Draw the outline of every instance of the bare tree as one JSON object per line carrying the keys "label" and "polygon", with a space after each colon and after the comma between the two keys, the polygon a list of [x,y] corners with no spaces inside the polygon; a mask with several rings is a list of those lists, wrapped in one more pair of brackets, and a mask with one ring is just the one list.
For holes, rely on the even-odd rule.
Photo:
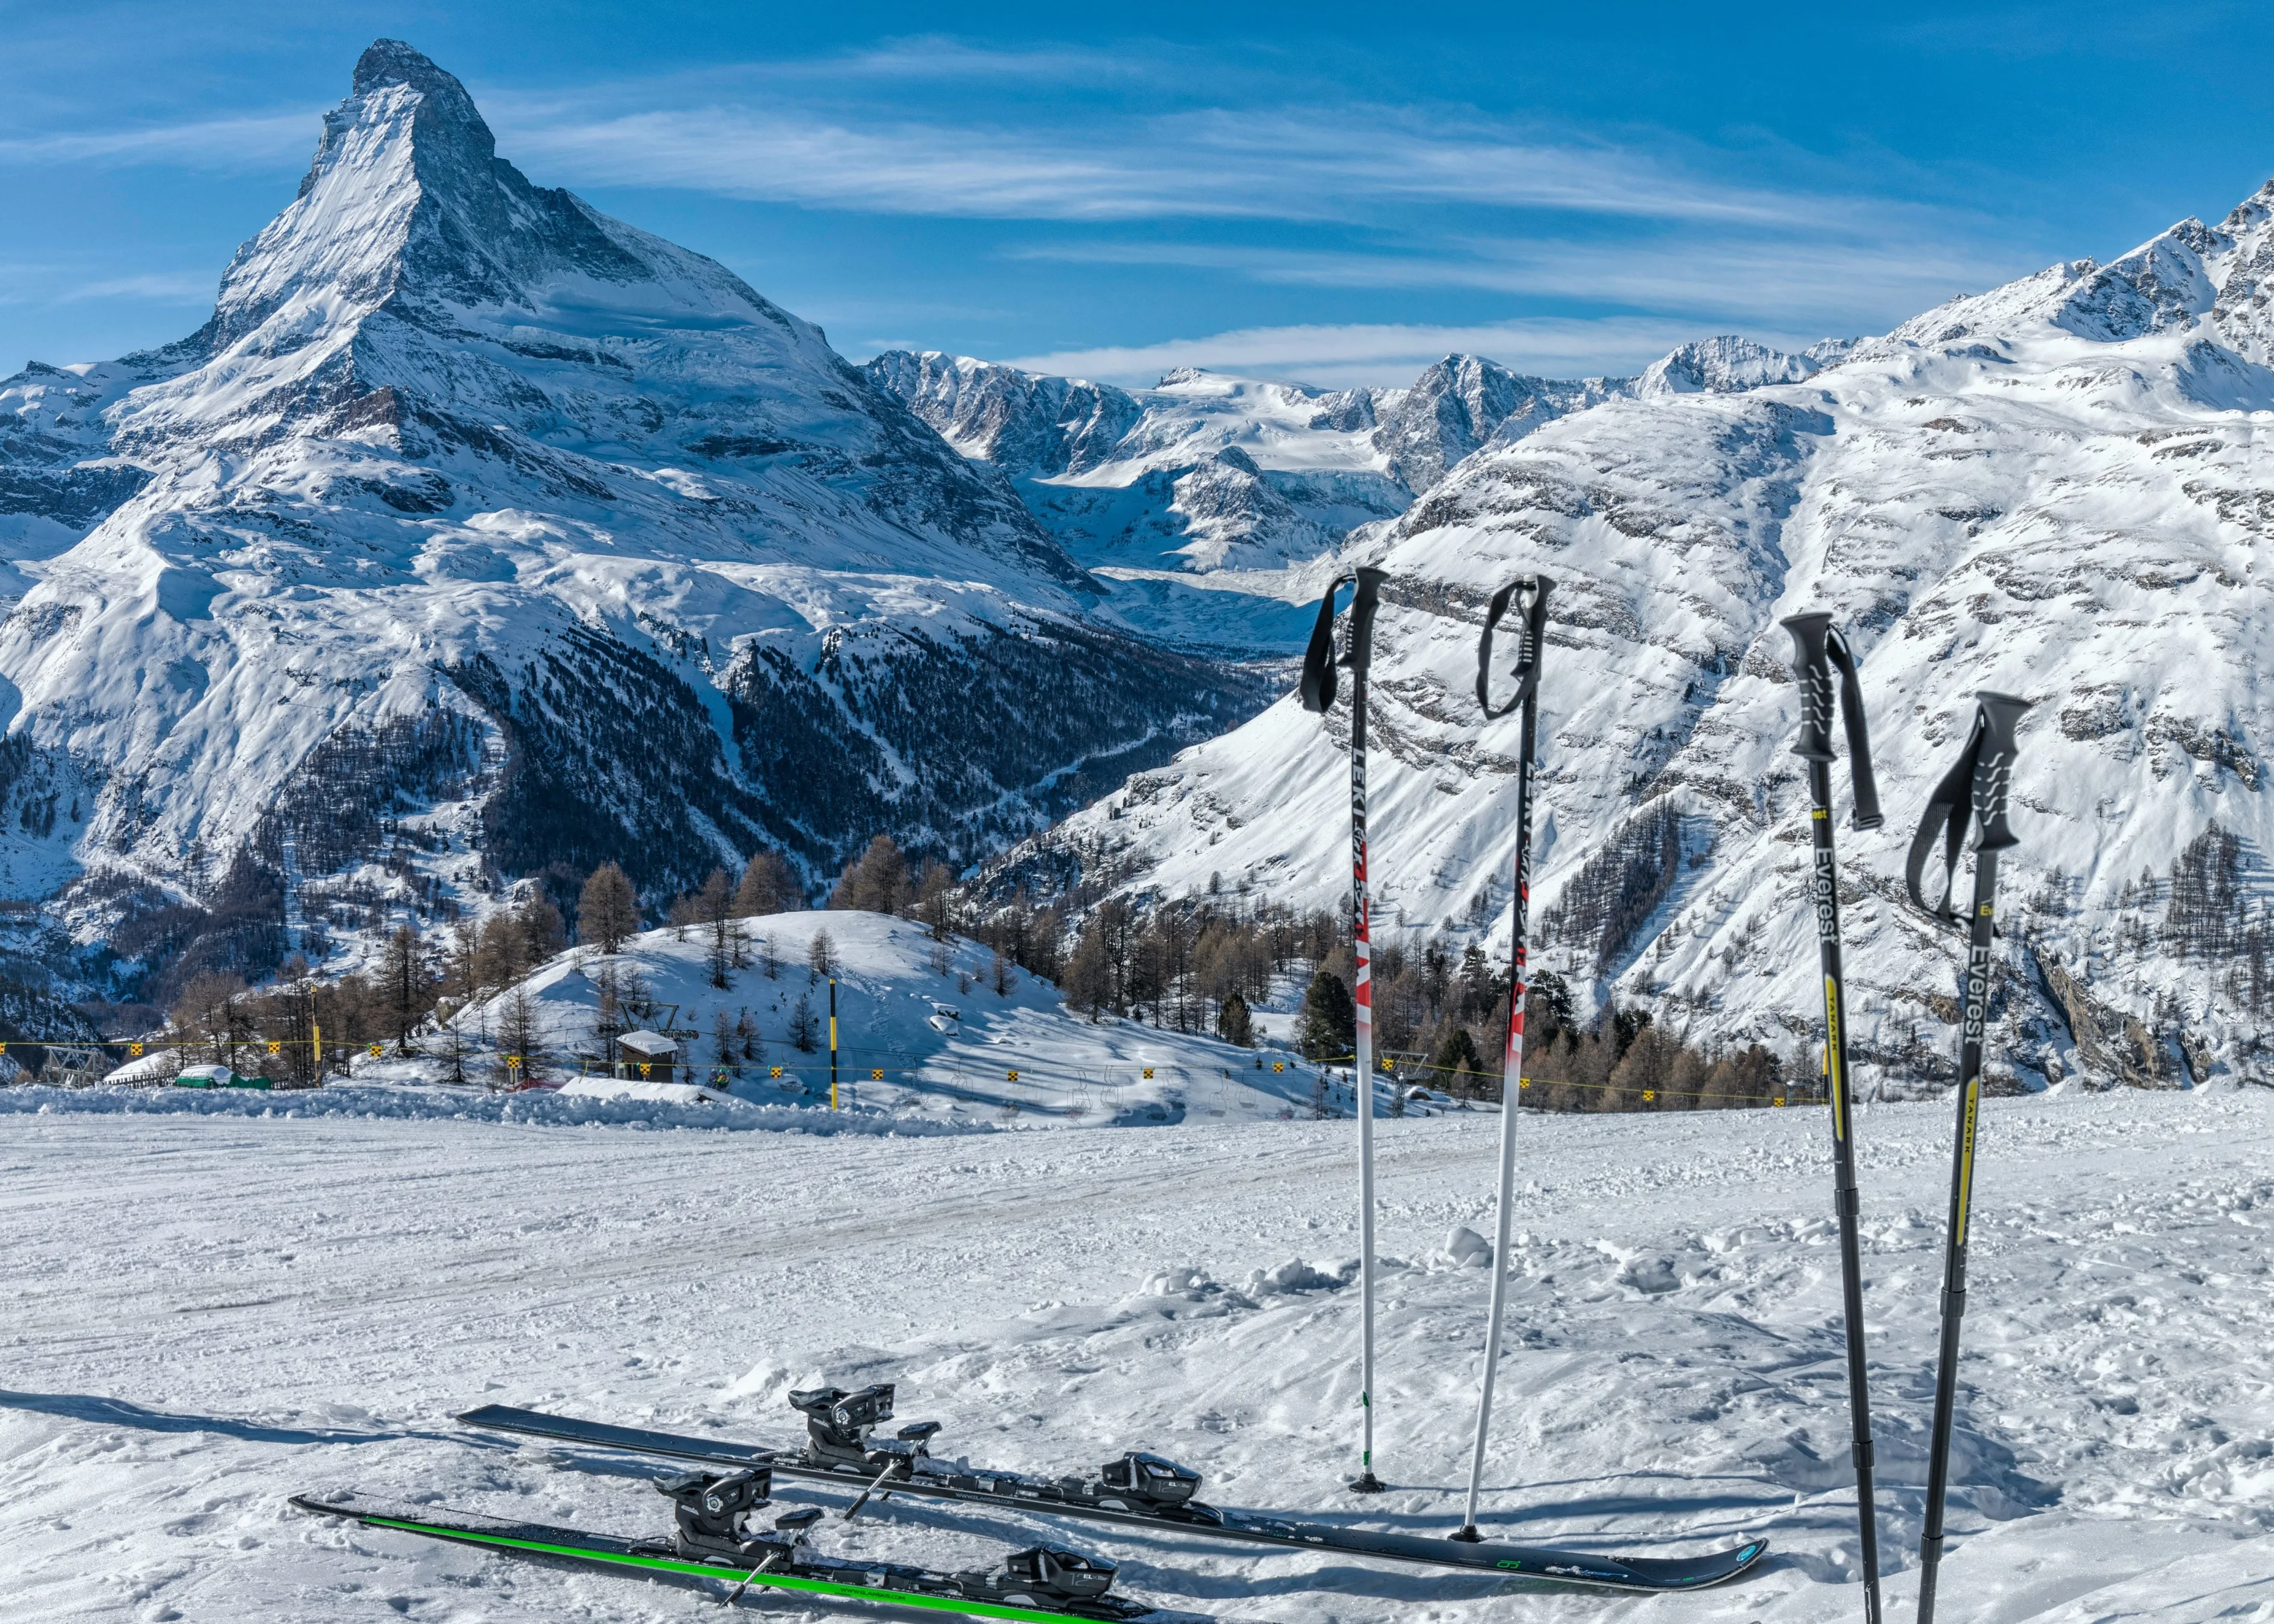
{"label": "bare tree", "polygon": [[614,959],[602,959],[593,975],[596,992],[594,1035],[601,1049],[603,1061],[613,1069],[617,1058],[617,1040],[626,1029],[622,1009],[621,971]]}
{"label": "bare tree", "polygon": [[746,867],[734,896],[734,912],[740,918],[795,911],[802,906],[803,898],[792,868],[779,852],[768,848],[753,854]]}
{"label": "bare tree", "polygon": [[[508,994],[501,1009],[498,1025],[498,1038],[501,1052],[499,1069],[501,1080],[508,1086],[524,1086],[537,1079],[539,1069],[538,1014],[535,1003],[524,986],[516,986]],[[509,1059],[518,1064],[508,1064]]]}
{"label": "bare tree", "polygon": [[794,1047],[803,1053],[813,1053],[817,1048],[819,1035],[819,1021],[813,1009],[809,993],[802,993],[790,1015],[788,1031],[789,1039]]}
{"label": "bare tree", "polygon": [[696,898],[698,918],[708,929],[712,938],[704,959],[712,987],[723,989],[730,985],[730,973],[738,956],[733,943],[740,935],[733,915],[734,892],[724,869],[713,868]]}
{"label": "bare tree", "polygon": [[736,1034],[722,1005],[715,1011],[713,1024],[714,1053],[717,1064],[717,1074],[713,1080],[719,1080],[731,1072],[738,1072]]}
{"label": "bare tree", "polygon": [[619,951],[629,937],[639,930],[637,896],[623,870],[614,861],[602,864],[587,878],[579,898],[577,929],[579,942],[599,946],[602,951],[612,954]]}
{"label": "bare tree", "polygon": [[434,1003],[433,979],[427,951],[418,936],[407,922],[398,926],[386,945],[380,977],[391,1036],[399,1055],[409,1053],[409,1036]]}
{"label": "bare tree", "polygon": [[833,940],[826,929],[818,929],[809,943],[808,963],[809,974],[809,984],[835,974],[838,966]]}

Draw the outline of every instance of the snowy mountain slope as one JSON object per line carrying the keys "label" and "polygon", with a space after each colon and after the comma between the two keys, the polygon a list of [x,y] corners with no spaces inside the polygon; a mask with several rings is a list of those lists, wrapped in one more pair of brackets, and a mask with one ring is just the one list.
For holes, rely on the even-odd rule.
{"label": "snowy mountain slope", "polygon": [[[1356,1498],[1358,1294],[1315,1282],[1357,1255],[1352,1124],[1193,1124],[1147,1132],[982,1132],[948,1138],[644,1131],[482,1120],[304,1114],[286,1097],[230,1116],[93,1111],[102,1091],[0,1090],[17,1162],[0,1235],[14,1271],[8,1391],[0,1396],[0,1581],[24,1624],[136,1624],[154,1615],[381,1624],[407,1616],[666,1624],[720,1612],[687,1591],[307,1519],[284,1502],[302,1488],[428,1496],[471,1509],[650,1535],[666,1527],[644,1462],[467,1436],[448,1417],[485,1401],[760,1442],[799,1438],[787,1387],[896,1381],[900,1420],[939,1420],[937,1455],[1055,1476],[1144,1447],[1190,1464],[1216,1503],[1284,1507],[1345,1525],[1443,1532],[1458,1526],[1489,1280],[1440,1251],[1454,1224],[1489,1231],[1496,1135],[1488,1116],[1380,1124],[1382,1290],[1376,1464],[1392,1492]],[[1053,1538],[1119,1560],[1124,1590],[1212,1617],[1298,1624],[1698,1620],[1703,1624],[1846,1624],[1860,1616],[1834,1247],[1820,1111],[1525,1117],[1503,1359],[1481,1511],[1487,1532],[1599,1550],[1706,1550],[1762,1532],[1771,1557],[1746,1580],[1677,1603],[1196,1543],[897,1498],[816,1530],[827,1551],[962,1568]],[[1943,1591],[1946,1614],[2022,1624],[2252,1620],[2274,1575],[2264,1441],[2274,1419],[2258,1360],[2274,1326],[2265,1278],[2274,1096],[2218,1087],[2175,1101],[2133,1094],[1991,1101],[1984,1110]],[[1915,1598],[1951,1118],[1930,1103],[1865,1109],[1856,1128],[1888,1617],[1909,1618]],[[849,1494],[783,1483],[785,1500],[843,1509]]]}
{"label": "snowy mountain slope", "polygon": [[283,846],[324,846],[348,785],[354,823],[393,797],[450,800],[487,771],[478,850],[508,871],[621,858],[644,884],[674,888],[768,840],[823,873],[878,830],[968,859],[1253,708],[1247,680],[1142,644],[1089,613],[1099,589],[1035,523],[1000,474],[967,460],[830,349],[819,329],[771,304],[720,266],[529,183],[504,160],[459,82],[405,45],[383,41],[365,54],[295,200],[231,262],[212,320],[170,349],[84,372],[36,368],[0,386],[0,465],[19,553],[73,535],[0,628],[0,667],[18,700],[7,721],[58,777],[89,781],[85,824],[41,838],[172,899],[204,893],[243,852],[275,890]]}
{"label": "snowy mountain slope", "polygon": [[[1996,1051],[2029,1078],[2068,1071],[2165,1084],[2227,1067],[2255,1071],[2274,1007],[2267,993],[2265,741],[2274,732],[2266,655],[2274,622],[2266,560],[2274,375],[2262,361],[2269,188],[2213,230],[2191,221],[2105,268],[2082,260],[1927,313],[1800,384],[1614,401],[1466,461],[1373,545],[1394,581],[1377,634],[1375,750],[1370,784],[1376,893],[1392,926],[1507,924],[1515,719],[1480,727],[1472,695],[1475,633],[1485,596],[1517,572],[1540,568],[1558,581],[1543,703],[1544,763],[1534,915],[1546,963],[1710,1039],[1771,1038],[1803,1064],[1818,1020],[1814,944],[1801,906],[1806,816],[1782,614],[1823,606],[1852,629],[1862,654],[1887,827],[1843,835],[1853,1031],[1869,1084],[1905,1090],[1948,1073],[1954,1048],[1954,945],[1897,907],[1901,858],[1925,795],[1962,741],[1977,688],[2033,695],[2014,782],[2019,832],[2002,898],[2010,925]],[[1128,873],[1127,888],[1177,896],[1221,874],[1322,903],[1346,887],[1344,716],[1325,728],[1287,700],[1045,837]]]}
{"label": "snowy mountain slope", "polygon": [[[1056,989],[1011,970],[1005,992],[993,990],[990,950],[960,936],[935,944],[918,924],[877,914],[831,909],[746,919],[750,967],[730,972],[727,989],[712,986],[704,960],[712,944],[703,929],[646,931],[614,956],[575,949],[457,1014],[451,1024],[487,1059],[517,991],[529,996],[545,1076],[553,1082],[598,1070],[605,1049],[596,1034],[602,976],[644,984],[651,1006],[623,1015],[625,1031],[644,1024],[685,1033],[681,1057],[704,1077],[727,1071],[736,1096],[762,1102],[826,1101],[830,1068],[825,1023],[802,1050],[793,1041],[798,1004],[825,1023],[830,989],[808,971],[809,945],[825,931],[837,960],[840,1092],[843,1103],[989,1123],[1025,1117],[1040,1124],[1148,1124],[1203,1118],[1255,1121],[1307,1109],[1313,1072],[1270,1070],[1274,1058],[1206,1037],[1111,1019],[1093,1024],[1068,1009]],[[750,1048],[720,1057],[715,1034],[719,1017],[754,1034]],[[764,969],[770,949],[778,972]]]}

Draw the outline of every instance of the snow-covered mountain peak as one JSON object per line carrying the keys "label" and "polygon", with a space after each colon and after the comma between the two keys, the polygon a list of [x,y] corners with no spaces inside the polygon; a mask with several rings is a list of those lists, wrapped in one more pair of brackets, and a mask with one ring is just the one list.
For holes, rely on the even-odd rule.
{"label": "snow-covered mountain peak", "polygon": [[[545,865],[621,861],[650,892],[680,889],[768,844],[825,875],[879,831],[966,861],[1143,762],[1249,708],[1254,680],[1146,646],[1090,613],[1100,590],[1041,529],[998,470],[970,462],[830,348],[819,328],[773,306],[723,267],[531,182],[506,160],[459,81],[406,45],[383,41],[365,54],[296,195],[230,264],[213,319],[182,343],[79,372],[34,368],[0,384],[0,560],[23,559],[22,600],[0,625],[0,692],[33,767],[0,785],[0,879],[50,891],[78,867],[109,865],[196,898],[237,873],[257,898],[292,897],[319,943],[328,896],[395,888],[410,859],[382,822],[423,807],[419,851],[460,853],[418,883],[416,911],[435,923]],[[257,979],[279,960],[287,905],[261,900],[220,962]],[[156,891],[72,924],[106,942]],[[1060,705],[1041,717],[1025,699],[1046,673]],[[360,901],[331,921],[370,929],[379,916]]]}
{"label": "snow-covered mountain peak", "polygon": [[1739,393],[1771,384],[1798,381],[1812,374],[1821,365],[1813,353],[1787,354],[1738,335],[1724,335],[1682,345],[1645,369],[1635,384],[1634,394],[1642,397],[1703,393]]}
{"label": "snow-covered mountain peak", "polygon": [[611,325],[605,316],[629,312],[668,327],[689,315],[774,325],[818,343],[818,331],[794,321],[715,263],[606,218],[564,190],[538,188],[496,154],[494,138],[460,81],[405,43],[380,40],[358,60],[350,96],[326,116],[317,152],[293,204],[239,252],[225,276],[208,339],[218,352],[284,316],[265,337],[264,349],[296,348],[316,328],[395,303],[398,317],[448,327],[450,306],[521,312],[555,325]]}

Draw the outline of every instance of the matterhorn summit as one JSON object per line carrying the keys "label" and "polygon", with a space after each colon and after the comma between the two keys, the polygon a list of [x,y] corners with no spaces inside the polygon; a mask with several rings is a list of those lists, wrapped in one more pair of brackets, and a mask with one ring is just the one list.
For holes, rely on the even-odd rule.
{"label": "matterhorn summit", "polygon": [[228,266],[212,320],[178,344],[94,366],[34,365],[0,384],[0,457],[14,510],[0,516],[24,592],[0,632],[23,766],[7,784],[6,883],[40,895],[62,885],[71,928],[134,960],[137,918],[166,918],[164,951],[259,975],[282,952],[393,915],[433,924],[521,874],[619,859],[657,896],[771,843],[817,879],[885,828],[952,855],[976,856],[1253,709],[1255,679],[1156,648],[1093,616],[1101,588],[1033,518],[1001,473],[960,455],[802,321],[717,264],[531,182],[503,157],[463,84],[406,44],[381,40],[364,54],[294,199]]}

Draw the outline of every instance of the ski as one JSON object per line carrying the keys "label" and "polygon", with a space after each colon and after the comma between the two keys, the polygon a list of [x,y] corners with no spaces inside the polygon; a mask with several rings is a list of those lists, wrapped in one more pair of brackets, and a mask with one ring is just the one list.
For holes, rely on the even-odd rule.
{"label": "ski", "polygon": [[817,1554],[804,1545],[805,1531],[822,1514],[810,1507],[777,1518],[771,1528],[752,1529],[749,1519],[766,1508],[771,1485],[764,1469],[744,1468],[724,1475],[695,1472],[661,1480],[655,1485],[675,1501],[676,1526],[669,1538],[645,1539],[489,1517],[445,1507],[402,1503],[351,1492],[295,1495],[290,1503],[304,1511],[516,1555],[561,1559],[623,1572],[708,1579],[733,1584],[729,1602],[750,1587],[792,1592],[829,1600],[927,1609],[972,1617],[1048,1624],[1165,1622],[1175,1615],[1107,1594],[1115,1565],[1060,1546],[1044,1545],[1014,1553],[1000,1571],[951,1573],[896,1563],[855,1561]]}
{"label": "ski", "polygon": [[1707,1555],[1668,1558],[1630,1557],[1360,1530],[1301,1522],[1263,1512],[1209,1506],[1197,1499],[1200,1474],[1156,1455],[1133,1451],[1105,1465],[1094,1478],[1050,1478],[944,1463],[927,1453],[937,1423],[916,1423],[889,1440],[872,1440],[869,1430],[892,1417],[892,1388],[885,1385],[850,1392],[829,1387],[791,1395],[808,1419],[809,1447],[802,1453],[618,1425],[502,1406],[484,1406],[457,1417],[468,1426],[634,1454],[729,1467],[769,1467],[777,1476],[833,1482],[850,1489],[909,1493],[1147,1529],[1199,1538],[1489,1572],[1620,1590],[1657,1592],[1699,1590],[1738,1576],[1757,1563],[1768,1546],[1763,1538]]}

